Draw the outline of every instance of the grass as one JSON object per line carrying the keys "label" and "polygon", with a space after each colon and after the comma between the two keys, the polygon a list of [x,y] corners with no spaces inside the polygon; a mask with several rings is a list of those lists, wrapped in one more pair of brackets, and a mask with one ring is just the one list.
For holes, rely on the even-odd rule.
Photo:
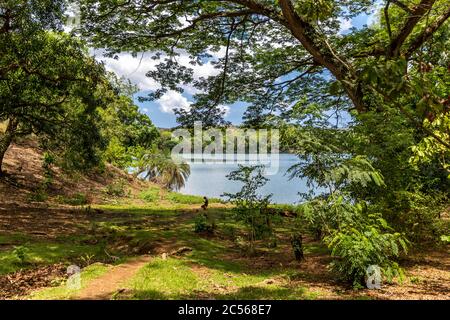
{"label": "grass", "polygon": [[166,195],[166,199],[172,202],[182,204],[203,204],[204,200],[202,196],[188,195],[174,192],[170,192]]}
{"label": "grass", "polygon": [[155,202],[161,199],[160,194],[160,188],[156,187],[152,187],[140,193],[139,197],[147,202]]}
{"label": "grass", "polygon": [[78,289],[74,289],[67,286],[65,282],[57,286],[43,289],[34,292],[27,298],[38,300],[63,300],[72,298],[84,288],[90,281],[107,273],[111,266],[99,263],[95,263],[81,270],[81,287]]}
{"label": "grass", "polygon": [[[301,286],[289,286],[287,279],[283,277],[283,272],[271,273],[263,272],[250,274],[245,273],[244,267],[237,264],[229,264],[227,273],[220,269],[215,269],[212,265],[217,265],[218,260],[209,267],[193,263],[191,259],[176,259],[170,258],[166,260],[159,258],[153,261],[141,270],[129,284],[134,293],[132,299],[237,299],[242,300],[265,299],[314,299],[318,297],[318,293],[312,292]],[[266,281],[271,276],[275,276],[277,280]]]}
{"label": "grass", "polygon": [[[26,255],[27,267],[64,261],[71,262],[82,257],[104,254],[103,249],[126,260],[131,254],[115,253],[111,245],[124,238],[124,243],[138,246],[147,243],[169,243],[176,247],[189,246],[193,250],[185,256],[165,259],[156,257],[130,280],[127,286],[132,294],[131,299],[313,299],[321,296],[300,285],[293,285],[289,274],[295,273],[295,269],[288,267],[269,266],[258,269],[251,268],[251,259],[234,259],[243,255],[233,243],[234,237],[242,233],[243,227],[233,219],[231,207],[221,206],[211,206],[207,212],[217,223],[217,236],[204,237],[194,232],[195,207],[189,205],[203,203],[203,198],[171,192],[162,194],[158,188],[153,187],[141,193],[138,197],[146,203],[139,202],[99,205],[94,206],[108,213],[97,218],[93,212],[93,221],[78,235],[62,235],[52,242],[37,242],[23,234],[0,235],[0,243],[11,244],[11,248],[5,251],[0,251],[0,274],[13,272],[25,266],[20,265],[18,257],[13,253],[14,245],[26,246]],[[41,290],[32,294],[31,299],[69,299],[75,296],[77,291],[69,290],[64,283],[55,281],[57,286]],[[109,266],[95,263],[82,271],[82,287],[91,280],[109,271]],[[319,245],[307,245],[304,253],[325,253],[327,249]],[[92,241],[100,238],[99,242]],[[275,281],[266,282],[271,279]]]}
{"label": "grass", "polygon": [[58,196],[56,200],[58,203],[65,204],[73,206],[81,206],[87,204],[88,202],[86,195],[82,193],[78,193],[70,196]]}
{"label": "grass", "polygon": [[163,205],[155,204],[136,205],[122,204],[107,204],[103,205],[97,205],[93,206],[94,208],[109,212],[109,213],[139,215],[167,216],[174,216],[179,214],[180,207],[178,206]]}
{"label": "grass", "polygon": [[[165,198],[170,201],[174,203],[185,204],[203,204],[205,199],[201,196],[183,194],[175,192],[169,192],[166,196]],[[222,201],[220,199],[212,198],[208,198],[210,204],[211,203],[218,203]]]}
{"label": "grass", "polygon": [[[33,242],[35,243],[20,242],[20,247],[24,249],[24,262],[17,255],[17,250],[13,247],[8,250],[0,251],[0,275],[14,272],[20,269],[35,267],[37,265],[46,265],[80,257],[84,255],[94,255],[99,253],[99,245],[86,245],[70,243]],[[5,240],[5,236],[2,236],[0,239]]]}

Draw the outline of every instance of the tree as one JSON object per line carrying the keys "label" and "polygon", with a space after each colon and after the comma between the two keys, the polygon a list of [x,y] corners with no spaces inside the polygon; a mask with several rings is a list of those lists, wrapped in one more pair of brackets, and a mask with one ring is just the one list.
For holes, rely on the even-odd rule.
{"label": "tree", "polygon": [[173,190],[178,190],[184,186],[190,174],[190,166],[185,162],[179,162],[175,161],[161,151],[159,150],[144,150],[134,163],[134,167],[137,168],[136,175],[141,176],[145,179],[149,179],[162,184],[167,188]]}
{"label": "tree", "polygon": [[[416,0],[405,4],[401,1],[384,1],[385,7],[381,14],[381,24],[375,27],[364,27],[359,30],[353,29],[345,35],[339,33],[340,22],[371,10],[374,1],[292,0],[164,1],[115,1],[81,0],[84,17],[84,33],[95,45],[108,48],[111,56],[120,51],[138,52],[144,50],[156,51],[155,58],[163,60],[156,70],[148,74],[160,82],[163,87],[150,97],[157,98],[168,89],[182,91],[179,84],[192,83],[204,93],[198,95],[203,105],[216,106],[240,100],[256,105],[265,105],[269,110],[292,105],[301,97],[306,96],[310,102],[345,100],[348,109],[354,108],[358,113],[381,109],[384,104],[394,104],[399,108],[396,94],[400,91],[388,92],[386,83],[396,83],[404,96],[415,90],[407,90],[409,72],[419,69],[420,53],[431,45],[433,39],[449,32],[446,23],[450,15],[450,10],[445,0]],[[188,53],[194,65],[202,63],[222,47],[226,54],[215,63],[220,71],[218,75],[195,80],[190,69],[180,65],[176,58],[182,52]],[[328,93],[310,94],[310,83],[319,83],[330,86]],[[423,117],[405,110],[405,116],[422,127]],[[448,148],[450,144],[437,136],[437,140]],[[436,135],[425,128],[427,135]]]}
{"label": "tree", "polygon": [[232,181],[243,183],[241,190],[235,194],[225,193],[222,195],[226,197],[235,205],[236,217],[238,221],[242,221],[249,228],[248,236],[250,245],[249,248],[249,253],[253,253],[254,249],[254,241],[258,238],[272,233],[270,214],[267,209],[272,195],[262,196],[257,191],[266,184],[268,180],[264,175],[264,166],[247,166],[239,165],[238,169],[230,173],[227,178]]}
{"label": "tree", "polygon": [[[80,42],[72,37],[57,30],[62,18],[62,1],[7,1],[1,3],[0,12],[0,80],[0,120],[8,123],[5,133],[0,136],[0,173],[5,152],[16,137],[33,133],[46,138],[54,146],[59,138],[67,144],[59,147],[90,153],[84,159],[89,160],[89,156],[94,157],[93,152],[89,152],[89,147],[101,142],[95,136],[97,116],[97,109],[104,101],[97,95],[99,86],[105,83],[103,67],[87,56],[86,50]],[[79,138],[68,141],[66,137],[75,135]]]}
{"label": "tree", "polygon": [[141,149],[150,149],[159,141],[160,133],[148,116],[140,112],[139,107],[135,105],[132,98],[136,92],[136,88],[128,81],[118,78],[113,74],[108,74],[109,82],[111,88],[106,88],[102,94],[105,96],[110,96],[110,101],[104,109],[99,110],[102,121],[102,135],[110,141],[104,153],[104,157],[106,161],[119,167],[125,169],[130,167],[134,157],[138,155]]}

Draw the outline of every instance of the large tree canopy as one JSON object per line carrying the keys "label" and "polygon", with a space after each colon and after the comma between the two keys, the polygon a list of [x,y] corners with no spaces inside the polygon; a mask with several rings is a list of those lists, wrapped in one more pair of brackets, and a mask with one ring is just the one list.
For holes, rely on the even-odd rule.
{"label": "large tree canopy", "polygon": [[[193,110],[200,109],[199,114],[220,118],[220,105],[240,100],[251,103],[246,116],[250,122],[264,120],[273,111],[286,108],[304,97],[310,102],[332,105],[350,105],[360,113],[373,109],[381,109],[383,104],[391,100],[394,93],[408,85],[407,73],[419,69],[422,50],[433,51],[436,56],[442,48],[435,48],[433,39],[445,37],[448,45],[448,26],[446,22],[450,15],[450,8],[446,0],[385,1],[381,16],[381,25],[354,29],[344,35],[339,32],[340,22],[371,10],[378,1],[365,0],[353,1],[339,0],[260,0],[186,1],[82,0],[84,31],[96,46],[107,47],[111,55],[123,51],[138,52],[147,50],[155,52],[155,57],[162,60],[156,71],[147,74],[159,81],[164,86],[149,98],[157,98],[168,89],[180,90],[180,84],[192,83],[203,92],[197,95]],[[221,70],[220,74],[204,79],[194,80],[192,70],[177,63],[177,56],[182,52],[190,53],[192,64],[200,64],[210,57],[210,53],[225,48],[225,56],[216,63],[216,67]],[[449,57],[442,56],[432,61],[447,68]],[[435,105],[447,97],[441,92],[441,96],[435,98]],[[420,116],[413,121],[423,122]],[[379,82],[385,84],[382,90]]]}
{"label": "large tree canopy", "polygon": [[97,107],[104,102],[98,94],[99,88],[107,86],[103,66],[87,55],[87,51],[80,41],[60,31],[64,8],[62,1],[7,1],[1,3],[0,10],[0,121],[8,123],[6,132],[0,136],[0,172],[4,154],[15,137],[33,133],[48,138],[46,143],[65,150],[68,154],[70,148],[77,148],[83,155],[71,160],[75,164],[81,165],[86,162],[96,162],[94,150],[100,142],[98,129],[94,124],[98,121]]}

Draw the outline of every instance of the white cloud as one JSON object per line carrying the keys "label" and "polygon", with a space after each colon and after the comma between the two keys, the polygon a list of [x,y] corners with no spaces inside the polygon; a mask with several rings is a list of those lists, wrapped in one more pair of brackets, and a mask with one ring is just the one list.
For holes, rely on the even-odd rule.
{"label": "white cloud", "polygon": [[372,13],[369,15],[368,15],[366,24],[369,26],[371,26],[378,23],[380,19],[380,10],[382,10],[383,6],[383,1],[379,0],[374,4]]}
{"label": "white cloud", "polygon": [[[174,109],[180,109],[189,110],[191,107],[191,103],[188,99],[178,92],[170,90],[160,98],[157,102],[161,111],[167,113],[174,113]],[[219,108],[225,112],[225,118],[230,114],[230,107],[225,105],[219,105]]]}
{"label": "white cloud", "polygon": [[167,113],[173,113],[174,109],[182,109],[189,110],[190,108],[190,103],[187,98],[178,92],[170,90],[160,98],[157,102],[159,106],[161,111]]}
{"label": "white cloud", "polygon": [[[152,52],[147,52],[142,55],[142,53],[135,57],[128,53],[123,53],[119,54],[117,59],[103,57],[103,51],[99,50],[91,50],[91,54],[96,56],[97,60],[104,62],[107,70],[115,73],[120,77],[128,78],[134,84],[138,86],[139,90],[146,91],[152,91],[161,87],[159,83],[146,76],[147,71],[154,70],[160,60],[154,60],[150,58],[153,54]],[[181,50],[176,58],[179,64],[193,69],[193,75],[196,80],[202,77],[206,78],[210,76],[214,76],[220,73],[220,71],[214,67],[213,62],[224,56],[225,52],[224,48],[217,52],[208,52],[213,56],[210,60],[200,65],[194,65],[190,64],[189,54]],[[182,85],[182,87],[187,93],[192,95],[200,92],[199,90],[189,84],[187,85]],[[163,55],[161,59],[165,59]]]}
{"label": "white cloud", "polygon": [[102,56],[101,52],[96,51],[95,54],[98,60],[103,61],[107,70],[116,73],[119,77],[123,77],[127,78],[141,90],[145,91],[158,89],[160,86],[155,80],[145,76],[147,72],[154,69],[157,63],[158,62],[149,58],[150,54],[146,53],[142,57],[142,54],[135,58],[130,53],[122,53],[118,55],[119,59],[107,58]]}
{"label": "white cloud", "polygon": [[339,18],[340,25],[339,34],[342,34],[349,30],[353,27],[352,21],[351,19]]}
{"label": "white cloud", "polygon": [[[96,56],[97,60],[104,62],[107,70],[115,73],[120,77],[128,78],[134,84],[138,86],[139,90],[144,91],[152,91],[162,87],[154,80],[146,76],[147,71],[153,70],[160,61],[151,59],[152,53],[150,52],[142,53],[135,57],[128,53],[124,53],[118,54],[118,59],[109,58],[103,57],[103,50],[91,50],[91,54]],[[208,61],[200,65],[191,65],[189,55],[185,52],[180,51],[176,59],[181,64],[193,69],[195,79],[205,78],[219,74],[220,70],[214,67],[213,62],[225,56],[225,46],[217,52],[207,52],[213,57]],[[178,108],[188,110],[192,103],[183,95],[176,91],[170,90],[156,101],[161,111],[167,113],[173,113],[173,110]],[[182,86],[186,93],[193,95],[200,91],[189,84]],[[229,115],[231,107],[223,105],[218,106],[225,111],[225,116]],[[148,114],[148,108],[143,108],[142,111]]]}
{"label": "white cloud", "polygon": [[225,105],[219,105],[219,108],[224,111],[225,111],[224,117],[227,117],[230,113],[230,107]]}

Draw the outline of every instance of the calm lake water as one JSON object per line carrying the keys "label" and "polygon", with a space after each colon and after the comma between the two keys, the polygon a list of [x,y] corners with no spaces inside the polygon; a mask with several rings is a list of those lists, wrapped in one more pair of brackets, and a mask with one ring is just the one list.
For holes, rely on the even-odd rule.
{"label": "calm lake water", "polygon": [[[196,195],[219,198],[225,192],[233,193],[240,190],[242,184],[233,181],[229,181],[226,177],[230,172],[237,169],[238,164],[220,163],[190,163],[191,173],[184,188],[182,188],[179,192],[186,194]],[[298,163],[298,159],[295,155],[289,154],[280,154],[279,161],[279,169],[277,174],[273,175],[268,175],[267,178],[270,179],[264,187],[260,189],[260,193],[264,195],[273,193],[272,202],[276,203],[289,204],[299,203],[300,199],[298,193],[308,191],[304,180],[298,179],[294,179],[290,180],[286,172],[293,165]]]}

